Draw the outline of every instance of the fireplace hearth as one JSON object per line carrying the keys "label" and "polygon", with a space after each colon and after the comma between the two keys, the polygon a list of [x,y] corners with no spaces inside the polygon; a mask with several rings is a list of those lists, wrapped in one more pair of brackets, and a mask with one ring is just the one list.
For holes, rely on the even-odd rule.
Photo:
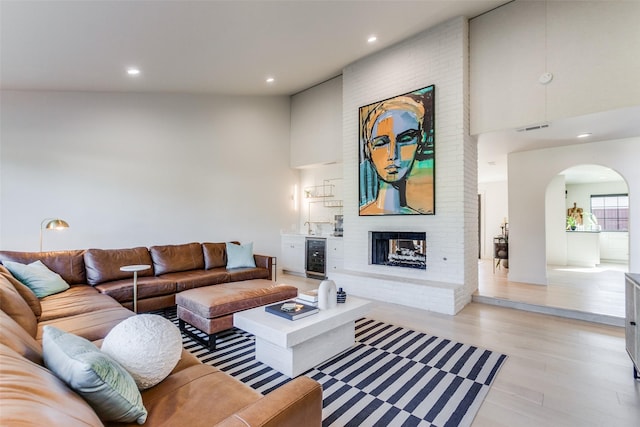
{"label": "fireplace hearth", "polygon": [[420,269],[426,270],[426,233],[422,232],[378,232],[374,231],[370,233],[370,250],[371,254],[370,261],[371,264]]}

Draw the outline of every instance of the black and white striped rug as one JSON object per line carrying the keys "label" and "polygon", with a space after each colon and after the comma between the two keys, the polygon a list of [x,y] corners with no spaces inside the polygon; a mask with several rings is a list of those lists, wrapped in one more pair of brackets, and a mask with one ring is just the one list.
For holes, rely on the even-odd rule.
{"label": "black and white striped rug", "polygon": [[[323,385],[323,426],[470,426],[500,368],[506,359],[506,355],[399,327],[364,317],[356,322],[356,341],[354,347],[305,373]],[[287,377],[255,359],[254,336],[235,328],[219,334],[216,349],[213,353],[183,334],[183,346],[203,362],[217,367],[265,395],[289,381]],[[159,312],[178,324],[175,311]]]}

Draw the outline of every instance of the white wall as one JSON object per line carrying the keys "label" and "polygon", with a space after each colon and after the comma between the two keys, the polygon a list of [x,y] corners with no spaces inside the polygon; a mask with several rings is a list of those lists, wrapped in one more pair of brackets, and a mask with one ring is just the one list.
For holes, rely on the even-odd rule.
{"label": "white wall", "polygon": [[[637,105],[640,89],[637,79],[640,72],[640,55],[636,54],[640,41],[640,1],[534,1],[516,0],[470,21],[471,69],[471,134],[501,130]],[[538,79],[545,72],[552,72],[553,80],[547,85],[540,84]]]}
{"label": "white wall", "polygon": [[71,228],[62,232],[46,232],[44,250],[96,247],[113,248],[206,241],[242,240],[254,242],[256,252],[279,255],[279,233],[298,221],[292,202],[292,191],[298,180],[298,171],[289,169],[289,99],[285,97],[231,97],[194,95],[3,91],[1,103],[1,200],[0,249],[37,251],[40,221],[45,217],[58,216],[68,221]]}
{"label": "white wall", "polygon": [[[344,202],[344,198],[343,189],[344,185],[343,174],[343,166],[341,163],[301,169],[300,174],[301,201],[299,230],[305,234],[307,231],[307,227],[304,223],[310,220],[314,222],[334,222],[335,216],[343,213],[343,207],[331,206],[333,205]],[[308,188],[314,188],[318,190],[324,185],[332,186],[331,191],[334,197],[326,198],[305,198],[304,190]],[[315,234],[331,234],[334,230],[334,224],[312,224],[311,230]]]}
{"label": "white wall", "polygon": [[[441,301],[434,296],[431,301],[436,307],[439,303],[441,311],[455,313],[470,301],[470,295],[477,287],[477,157],[475,139],[468,136],[468,87],[467,82],[468,38],[466,18],[457,18],[348,66],[343,71],[344,203],[345,269],[360,273],[392,275],[401,278],[420,279],[460,285],[454,301]],[[436,215],[358,217],[358,130],[357,111],[360,106],[431,85],[436,86],[436,134],[435,138],[436,162]],[[373,230],[394,231],[425,231],[427,240],[427,271],[369,265],[368,252],[368,233]]]}
{"label": "white wall", "polygon": [[342,162],[342,75],[294,95],[291,98],[291,167],[300,167]]}
{"label": "white wall", "polygon": [[629,271],[640,271],[640,239],[634,237],[634,230],[640,222],[640,197],[634,197],[634,193],[640,191],[640,170],[637,166],[637,161],[640,157],[640,137],[591,143],[582,145],[579,151],[572,146],[568,146],[510,154],[508,158],[509,168],[509,199],[510,241],[509,280],[518,282],[546,284],[545,217],[545,197],[548,184],[561,172],[570,167],[582,164],[595,164],[613,169],[623,177],[628,185],[630,200]]}
{"label": "white wall", "polygon": [[565,193],[566,183],[564,175],[556,175],[550,182],[546,190],[545,201],[545,224],[546,250],[546,263],[556,265],[567,265],[567,259],[566,212],[567,214]]}
{"label": "white wall", "polygon": [[501,235],[502,231],[501,226],[505,219],[508,221],[508,185],[507,181],[497,181],[495,182],[480,183],[478,186],[478,192],[481,196],[481,231],[482,247],[481,258],[490,260],[493,256],[493,237]]}

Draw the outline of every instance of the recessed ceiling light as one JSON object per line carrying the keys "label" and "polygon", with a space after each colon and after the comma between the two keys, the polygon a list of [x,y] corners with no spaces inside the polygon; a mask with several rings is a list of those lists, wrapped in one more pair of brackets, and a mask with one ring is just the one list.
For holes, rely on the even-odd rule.
{"label": "recessed ceiling light", "polygon": [[131,67],[127,69],[127,74],[131,76],[136,76],[140,75],[140,69],[139,69],[135,67]]}
{"label": "recessed ceiling light", "polygon": [[376,41],[377,39],[377,37],[373,35],[369,37],[367,41],[369,42],[367,43],[372,43]]}
{"label": "recessed ceiling light", "polygon": [[592,135],[591,133],[583,133],[578,135],[577,134],[577,138],[584,138],[588,137]]}
{"label": "recessed ceiling light", "polygon": [[274,83],[275,81],[276,80],[272,77],[268,77],[266,80],[267,83]]}

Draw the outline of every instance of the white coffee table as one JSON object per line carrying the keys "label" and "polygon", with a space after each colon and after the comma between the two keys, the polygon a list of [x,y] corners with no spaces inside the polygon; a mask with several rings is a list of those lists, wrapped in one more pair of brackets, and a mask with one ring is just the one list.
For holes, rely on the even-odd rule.
{"label": "white coffee table", "polygon": [[324,310],[304,318],[292,321],[266,312],[264,306],[240,312],[234,314],[234,326],[256,336],[256,359],[292,378],[299,375],[326,360],[353,346],[355,339],[355,320],[364,316],[369,310],[372,302],[349,296],[345,304],[338,304],[336,308]]}

